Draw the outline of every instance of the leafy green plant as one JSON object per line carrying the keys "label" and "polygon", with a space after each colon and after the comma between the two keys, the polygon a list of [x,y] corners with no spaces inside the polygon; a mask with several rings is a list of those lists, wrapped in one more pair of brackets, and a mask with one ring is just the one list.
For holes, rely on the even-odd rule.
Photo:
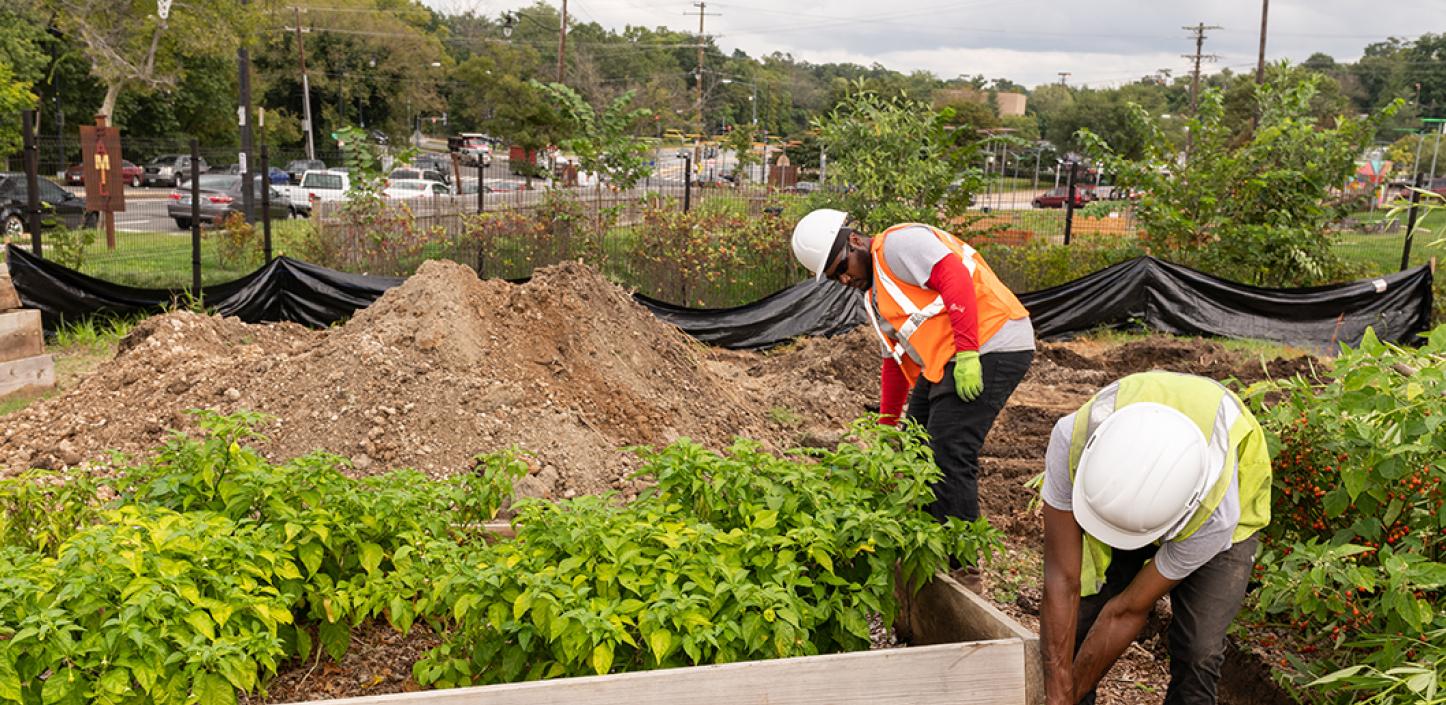
{"label": "leafy green plant", "polygon": [[140,319],[120,317],[103,319],[98,317],[88,317],[77,320],[65,322],[55,331],[54,344],[61,348],[82,347],[93,348],[114,345],[127,335]]}
{"label": "leafy green plant", "polygon": [[979,142],[967,140],[968,130],[952,129],[953,110],[936,111],[929,105],[904,96],[888,98],[858,86],[828,114],[813,121],[820,142],[829,155],[829,182],[843,187],[814,193],[812,199],[816,207],[836,207],[861,219],[866,231],[875,232],[899,222],[948,222],[967,213],[971,194],[977,191],[981,177],[976,166]]}
{"label": "leafy green plant", "polygon": [[1000,244],[987,241],[979,242],[976,246],[1002,281],[1019,291],[1044,289],[1071,281],[1113,265],[1141,256],[1145,253],[1138,240],[1114,235],[1085,235],[1077,238],[1068,246],[1050,244],[1046,239],[1036,238],[1019,245]]}
{"label": "leafy green plant", "polygon": [[569,125],[571,134],[562,145],[576,154],[582,170],[603,176],[614,188],[630,189],[650,174],[648,144],[631,133],[640,120],[652,114],[649,110],[631,108],[635,92],[627,91],[613,99],[600,114],[575,91],[563,84],[557,83],[543,85],[534,81],[534,87],[546,93],[559,107]]}
{"label": "leafy green plant", "polygon": [[779,216],[766,213],[760,217],[750,217],[744,212],[707,207],[684,213],[673,200],[656,198],[646,201],[631,258],[638,286],[647,285],[646,293],[656,298],[691,306],[727,306],[743,304],[796,282],[804,274],[789,250],[787,235],[793,224]]}
{"label": "leafy green plant", "polygon": [[1141,193],[1135,213],[1151,253],[1239,281],[1264,286],[1296,286],[1320,283],[1345,276],[1345,268],[1332,250],[1328,226],[1345,213],[1332,194],[1354,172],[1354,160],[1382,123],[1401,105],[1398,101],[1365,118],[1338,117],[1328,124],[1313,117],[1312,102],[1321,89],[1323,76],[1282,65],[1269,68],[1267,81],[1255,93],[1258,123],[1245,142],[1237,139],[1220,90],[1204,90],[1197,113],[1189,122],[1190,143],[1188,151],[1169,137],[1161,120],[1150,116],[1138,105],[1132,107],[1132,118],[1145,138],[1141,158],[1125,158],[1097,135],[1083,129],[1079,136],[1092,156],[1102,161],[1119,186]]}
{"label": "leafy green plant", "polygon": [[217,258],[221,266],[231,268],[259,263],[261,253],[256,241],[257,234],[254,226],[246,220],[240,211],[229,212],[221,228],[207,232],[217,241]]}
{"label": "leafy green plant", "polygon": [[637,474],[656,481],[656,487],[631,505],[617,506],[597,496],[557,504],[533,501],[521,503],[513,523],[518,538],[471,557],[439,590],[452,626],[445,641],[414,667],[419,682],[449,686],[801,655],[866,648],[870,642],[866,616],[877,613],[890,625],[896,613],[896,575],[916,586],[954,559],[972,565],[1001,545],[999,534],[984,522],[937,524],[925,511],[938,472],[917,429],[894,430],[865,421],[854,424],[852,440],[808,463],[769,455],[753,442],[741,441],[721,455],[684,440],[657,451],[639,450],[646,465]]}
{"label": "leafy green plant", "polygon": [[93,245],[98,235],[98,230],[94,228],[71,229],[59,218],[54,215],[53,208],[50,204],[42,202],[42,207],[47,210],[43,218],[45,252],[48,258],[68,268],[79,270],[84,266],[87,248]]}
{"label": "leafy green plant", "polygon": [[275,466],[249,448],[264,416],[196,412],[199,438],[175,434],[151,461],[118,467],[96,479],[35,474],[0,484],[0,703],[236,702],[235,691],[258,692],[285,659],[346,655],[352,628],[366,620],[384,619],[402,633],[424,620],[444,641],[414,668],[419,682],[437,685],[500,681],[866,648],[870,613],[891,622],[897,610],[895,580],[915,585],[954,561],[974,564],[1000,546],[1000,535],[984,522],[937,524],[926,511],[938,473],[921,434],[860,421],[848,443],[809,458],[771,456],[753,442],[739,441],[728,454],[712,453],[686,440],[657,451],[639,450],[655,489],[626,507],[600,496],[559,503],[530,500],[516,504],[515,541],[489,543],[486,527],[527,467],[513,452],[478,457],[473,470],[439,482],[407,470],[354,480],[343,473],[345,459],[319,452]]}
{"label": "leafy green plant", "polygon": [[32,476],[0,483],[0,702],[130,702],[136,693],[156,702],[235,702],[234,689],[258,689],[284,658],[308,656],[316,643],[336,660],[348,650],[350,629],[364,619],[384,612],[405,629],[406,607],[367,585],[411,567],[414,546],[450,546],[453,551],[478,537],[526,467],[510,452],[480,458],[475,471],[437,483],[409,470],[355,480],[341,473],[346,460],[319,452],[275,466],[241,444],[260,438],[252,429],[264,418],[247,412],[228,417],[200,411],[201,439],[176,434],[152,461],[122,468],[105,480]]}
{"label": "leafy green plant", "polygon": [[[1319,380],[1301,377],[1252,385],[1246,395],[1268,433],[1274,453],[1273,521],[1264,531],[1264,551],[1260,559],[1258,610],[1266,615],[1280,615],[1331,651],[1315,668],[1316,673],[1349,663],[1351,677],[1323,678],[1316,682],[1342,702],[1356,702],[1354,674],[1403,681],[1376,694],[1369,702],[1412,704],[1431,701],[1417,685],[1427,683],[1426,671],[1439,681],[1446,643],[1429,638],[1446,628],[1446,615],[1438,607],[1446,587],[1446,511],[1442,511],[1446,482],[1446,385],[1446,326],[1436,328],[1418,349],[1382,343],[1368,330],[1359,348],[1345,348]],[[1410,647],[1391,650],[1363,649],[1384,639]]]}

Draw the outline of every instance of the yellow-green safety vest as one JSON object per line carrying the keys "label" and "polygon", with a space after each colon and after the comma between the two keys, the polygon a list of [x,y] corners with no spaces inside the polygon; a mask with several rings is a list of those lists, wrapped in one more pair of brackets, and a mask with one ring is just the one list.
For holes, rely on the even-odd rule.
{"label": "yellow-green safety vest", "polygon": [[[1130,375],[1095,395],[1076,412],[1069,453],[1069,472],[1072,483],[1084,448],[1094,430],[1114,411],[1136,402],[1154,402],[1174,408],[1188,417],[1200,428],[1212,450],[1211,457],[1223,457],[1226,465],[1196,511],[1173,541],[1183,540],[1194,534],[1218,507],[1233,480],[1238,482],[1241,516],[1232,536],[1232,543],[1244,541],[1270,522],[1271,470],[1268,450],[1262,428],[1235,394],[1216,381],[1199,376],[1161,371],[1152,371]],[[1101,589],[1111,557],[1111,547],[1085,533],[1080,577],[1082,596],[1094,595]],[[1223,411],[1225,404],[1236,404],[1241,413],[1227,429]],[[1236,461],[1236,472],[1230,472],[1232,461]]]}

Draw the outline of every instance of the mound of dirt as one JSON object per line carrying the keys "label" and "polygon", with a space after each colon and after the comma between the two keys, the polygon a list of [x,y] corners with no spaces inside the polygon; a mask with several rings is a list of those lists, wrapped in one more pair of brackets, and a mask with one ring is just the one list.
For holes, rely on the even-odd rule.
{"label": "mound of dirt", "polygon": [[712,354],[713,369],[758,402],[778,432],[789,434],[797,442],[809,445],[832,445],[846,424],[876,408],[879,399],[880,367],[879,347],[872,331],[861,328],[836,337],[801,339],[787,346],[763,353],[715,350]]}
{"label": "mound of dirt", "polygon": [[145,322],[124,341],[116,359],[63,395],[37,404],[7,419],[1,463],[11,472],[30,466],[73,465],[102,458],[109,448],[135,453],[154,447],[167,428],[191,429],[185,409],[252,410],[271,415],[260,449],[275,460],[323,449],[353,458],[358,474],[411,466],[438,476],[463,471],[472,455],[515,445],[536,453],[535,473],[523,481],[522,493],[543,496],[635,489],[624,477],[629,456],[617,449],[634,444],[662,444],[684,435],[717,447],[740,433],[768,442],[779,437],[759,406],[708,368],[701,346],[637,305],[625,292],[584,266],[569,263],[542,270],[525,286],[478,280],[471,270],[450,262],[428,262],[412,277],[338,329],[312,332],[293,325],[264,326],[177,311]]}

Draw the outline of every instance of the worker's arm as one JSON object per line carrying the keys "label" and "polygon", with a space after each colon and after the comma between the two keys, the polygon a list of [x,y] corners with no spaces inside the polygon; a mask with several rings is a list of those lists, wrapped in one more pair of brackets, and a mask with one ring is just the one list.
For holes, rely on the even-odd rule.
{"label": "worker's arm", "polygon": [[1107,602],[1090,630],[1073,663],[1074,697],[1076,701],[1093,688],[1144,627],[1153,605],[1180,581],[1165,578],[1151,561],[1143,567],[1124,591]]}
{"label": "worker's arm", "polygon": [[883,358],[881,374],[880,423],[888,425],[894,425],[898,422],[909,388],[909,384],[898,362],[892,357]]}
{"label": "worker's arm", "polygon": [[1046,705],[1072,705],[1076,703],[1073,665],[1076,629],[1080,596],[1080,576],[1082,553],[1082,533],[1071,512],[1044,505],[1045,542],[1044,563],[1044,594],[1040,617],[1040,626],[1045,678]]}
{"label": "worker's arm", "polygon": [[973,280],[959,256],[951,253],[934,264],[927,284],[928,288],[938,292],[943,301],[952,326],[956,350],[960,352],[975,351],[979,350],[976,299]]}

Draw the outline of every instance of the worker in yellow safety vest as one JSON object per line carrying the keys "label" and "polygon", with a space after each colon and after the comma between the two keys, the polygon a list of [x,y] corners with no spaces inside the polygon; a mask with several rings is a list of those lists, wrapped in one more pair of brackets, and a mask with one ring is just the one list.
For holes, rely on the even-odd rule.
{"label": "worker in yellow safety vest", "polygon": [[1243,602],[1254,564],[1258,530],[1269,523],[1271,472],[1263,430],[1237,396],[1212,379],[1155,370],[1128,376],[1099,390],[1083,407],[1056,423],[1047,449],[1043,487],[1045,544],[1041,632],[1048,705],[1094,703],[1097,682],[1143,628],[1155,602],[1169,593],[1173,617],[1167,633],[1171,678],[1164,702],[1168,705],[1215,703],[1227,630]]}
{"label": "worker in yellow safety vest", "polygon": [[[1028,312],[973,248],[942,229],[915,223],[895,225],[870,238],[849,226],[846,212],[822,208],[806,215],[795,227],[791,244],[797,260],[820,280],[827,278],[864,292],[865,308],[882,345],[880,414],[883,423],[895,423],[908,397],[908,416],[925,427],[930,436],[933,455],[944,476],[934,487],[936,499],[929,509],[940,522],[952,516],[971,521],[980,517],[978,494],[979,454],[989,429],[1010,395],[1029,369],[1035,349],[1033,328]],[[970,568],[959,575],[967,586],[979,591],[978,571]]]}

